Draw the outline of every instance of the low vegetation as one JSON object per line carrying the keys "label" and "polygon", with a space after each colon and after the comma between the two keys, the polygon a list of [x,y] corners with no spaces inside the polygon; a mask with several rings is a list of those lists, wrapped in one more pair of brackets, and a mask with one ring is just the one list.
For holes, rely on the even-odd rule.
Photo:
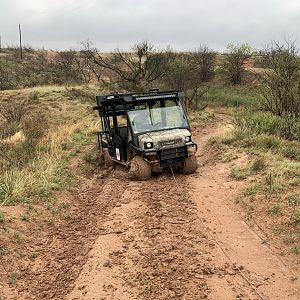
{"label": "low vegetation", "polygon": [[[299,219],[300,211],[299,191],[300,189],[300,143],[297,138],[294,140],[285,138],[286,126],[283,131],[280,127],[273,127],[273,119],[279,118],[267,113],[252,113],[252,117],[247,110],[246,121],[239,113],[238,120],[234,122],[234,129],[222,136],[212,139],[211,143],[217,150],[217,155],[221,161],[229,162],[231,165],[229,173],[234,180],[245,181],[245,186],[238,198],[237,202],[242,204],[248,213],[249,223],[257,222],[265,231],[280,237],[280,239],[286,242],[286,254],[291,253],[296,253],[300,243],[300,237],[299,233],[300,223]],[[241,162],[236,158],[245,156],[245,161]],[[245,125],[245,122],[249,123],[249,127]],[[227,160],[230,155],[231,160]],[[257,118],[260,122],[256,123]],[[292,235],[293,239],[289,240]],[[260,114],[258,118],[256,114]]]}
{"label": "low vegetation", "polygon": [[66,187],[71,183],[72,177],[69,170],[70,158],[75,150],[81,149],[85,145],[93,138],[92,131],[96,121],[91,113],[91,101],[90,96],[91,90],[87,88],[79,88],[67,89],[60,87],[55,86],[44,88],[30,89],[23,91],[1,93],[1,104],[0,115],[2,119],[0,130],[1,139],[0,144],[1,151],[0,168],[0,205],[5,205],[36,200],[51,196],[52,192]]}

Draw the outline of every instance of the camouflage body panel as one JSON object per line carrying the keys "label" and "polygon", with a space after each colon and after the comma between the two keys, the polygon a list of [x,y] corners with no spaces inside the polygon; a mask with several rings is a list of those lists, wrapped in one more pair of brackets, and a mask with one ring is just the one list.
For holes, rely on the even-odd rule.
{"label": "camouflage body panel", "polygon": [[139,144],[142,149],[145,149],[144,144],[148,142],[153,142],[153,148],[150,149],[152,150],[159,150],[171,148],[178,147],[190,144],[192,143],[186,143],[185,141],[185,137],[190,136],[191,136],[191,132],[187,129],[171,129],[173,130],[168,130],[155,132],[151,132],[143,134],[139,136]]}

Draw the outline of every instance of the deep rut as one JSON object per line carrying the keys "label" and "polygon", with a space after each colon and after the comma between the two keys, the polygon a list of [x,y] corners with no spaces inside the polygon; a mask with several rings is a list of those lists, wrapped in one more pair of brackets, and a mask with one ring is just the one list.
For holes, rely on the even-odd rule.
{"label": "deep rut", "polygon": [[[70,204],[70,209],[67,214],[54,224],[53,229],[48,232],[46,236],[38,238],[32,248],[34,250],[39,252],[39,256],[23,270],[23,274],[18,283],[18,299],[64,299],[65,295],[72,289],[74,280],[79,276],[81,269],[85,264],[88,258],[88,254],[93,247],[94,241],[102,230],[97,225],[99,221],[105,218],[111,211],[120,195],[124,192],[127,182],[121,181],[117,178],[110,176],[110,171],[105,171],[102,175],[91,178],[80,179],[80,185],[70,192],[63,193],[60,197]],[[102,179],[107,175],[109,179]]]}
{"label": "deep rut", "polygon": [[[131,182],[125,194],[120,200],[119,206],[112,211],[112,218],[104,224],[104,229],[107,233],[98,239],[96,243],[99,251],[93,251],[87,265],[84,269],[68,299],[203,299],[207,297],[208,291],[205,276],[215,272],[210,256],[211,250],[214,246],[209,240],[203,227],[198,220],[196,208],[188,196],[188,192],[184,182],[185,178],[181,175],[175,182],[170,175],[165,174],[146,182]],[[107,274],[110,280],[100,280],[103,274]],[[89,279],[99,277],[97,281]],[[110,239],[115,242],[111,245]]]}

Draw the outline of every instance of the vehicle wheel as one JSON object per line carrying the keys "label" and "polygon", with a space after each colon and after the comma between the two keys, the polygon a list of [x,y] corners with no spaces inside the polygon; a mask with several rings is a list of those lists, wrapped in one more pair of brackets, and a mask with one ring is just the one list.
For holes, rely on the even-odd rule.
{"label": "vehicle wheel", "polygon": [[143,159],[141,156],[134,156],[130,163],[129,176],[132,180],[148,180],[151,176],[151,167],[149,163],[144,160]]}
{"label": "vehicle wheel", "polygon": [[181,173],[186,174],[191,174],[196,172],[198,166],[196,157],[195,154],[184,159],[183,163],[183,167],[180,169]]}
{"label": "vehicle wheel", "polygon": [[104,164],[107,167],[112,167],[116,164],[115,163],[111,158],[109,154],[108,149],[103,149],[103,152],[102,152]]}

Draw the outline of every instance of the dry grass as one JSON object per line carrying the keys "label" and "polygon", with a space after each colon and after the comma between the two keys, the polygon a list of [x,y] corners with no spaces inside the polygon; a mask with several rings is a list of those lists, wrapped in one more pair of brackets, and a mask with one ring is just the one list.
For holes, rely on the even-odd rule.
{"label": "dry grass", "polygon": [[[70,159],[74,150],[83,147],[94,139],[93,133],[100,129],[99,120],[92,111],[91,99],[66,98],[64,87],[42,87],[15,92],[9,91],[0,93],[0,103],[8,98],[14,99],[14,95],[18,98],[33,99],[33,103],[27,110],[27,114],[18,119],[16,125],[18,131],[9,133],[0,141],[0,145],[3,149],[3,153],[0,157],[1,172],[0,177],[0,205],[5,205],[17,203],[22,203],[52,196],[53,191],[66,188],[73,180],[70,171]],[[2,127],[6,130],[11,124],[9,120],[3,120]],[[8,109],[13,112],[13,106]]]}

